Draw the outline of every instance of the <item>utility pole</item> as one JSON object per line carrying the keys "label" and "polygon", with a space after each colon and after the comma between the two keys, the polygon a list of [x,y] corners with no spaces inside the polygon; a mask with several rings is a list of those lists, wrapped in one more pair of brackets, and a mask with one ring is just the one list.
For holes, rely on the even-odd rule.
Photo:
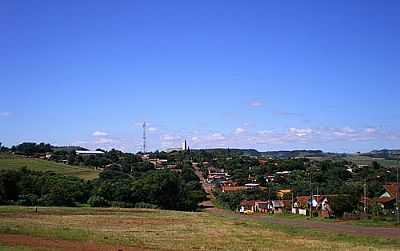
{"label": "utility pole", "polygon": [[313,197],[312,184],[312,180],[311,169],[309,175],[310,195],[310,218],[312,218],[312,211]]}
{"label": "utility pole", "polygon": [[291,194],[292,192],[291,197],[292,197],[291,200],[291,209],[293,213],[294,201],[294,195],[293,188],[291,188]]}
{"label": "utility pole", "polygon": [[368,209],[367,200],[367,183],[365,178],[364,187],[364,213],[367,213],[367,207]]}
{"label": "utility pole", "polygon": [[143,154],[146,154],[146,122],[144,122],[143,125]]}
{"label": "utility pole", "polygon": [[400,208],[399,201],[399,189],[400,191],[399,182],[399,166],[397,166],[397,179],[396,186],[397,184],[396,191],[396,207],[397,221],[398,226],[400,223],[399,206]]}

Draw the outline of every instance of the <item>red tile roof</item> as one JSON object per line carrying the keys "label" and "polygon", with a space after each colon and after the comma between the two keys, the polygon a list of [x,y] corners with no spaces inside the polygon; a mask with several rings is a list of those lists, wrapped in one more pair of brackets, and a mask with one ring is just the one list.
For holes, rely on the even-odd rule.
{"label": "red tile roof", "polygon": [[382,204],[386,204],[391,202],[395,200],[395,197],[382,197],[378,199],[378,202]]}
{"label": "red tile roof", "polygon": [[298,204],[303,205],[307,205],[309,200],[310,200],[310,196],[298,196],[296,197]]}
{"label": "red tile roof", "polygon": [[396,195],[396,190],[399,191],[399,189],[400,185],[395,183],[389,183],[385,185],[384,186],[385,190],[393,197],[397,196]]}
{"label": "red tile roof", "polygon": [[254,206],[255,204],[255,200],[242,200],[240,203],[241,206]]}

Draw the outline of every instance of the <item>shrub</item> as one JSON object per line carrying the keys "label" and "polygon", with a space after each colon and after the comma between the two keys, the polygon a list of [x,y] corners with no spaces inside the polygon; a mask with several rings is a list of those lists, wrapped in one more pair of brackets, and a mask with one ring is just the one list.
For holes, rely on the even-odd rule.
{"label": "shrub", "polygon": [[94,195],[89,198],[88,203],[91,207],[108,207],[110,206],[110,202],[102,197],[100,196]]}
{"label": "shrub", "polygon": [[157,209],[158,207],[158,206],[153,204],[142,202],[137,203],[135,204],[135,208],[142,208]]}
{"label": "shrub", "polygon": [[132,208],[135,206],[131,203],[119,201],[112,201],[111,203],[111,207],[120,208]]}
{"label": "shrub", "polygon": [[26,195],[20,195],[18,198],[17,204],[19,205],[26,206],[32,206],[37,205],[39,199],[37,195],[33,194],[28,194]]}

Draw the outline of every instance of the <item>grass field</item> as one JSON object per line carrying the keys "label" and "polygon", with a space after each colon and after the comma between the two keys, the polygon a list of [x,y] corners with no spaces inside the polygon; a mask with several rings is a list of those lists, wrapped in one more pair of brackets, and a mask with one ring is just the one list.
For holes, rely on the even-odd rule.
{"label": "grass field", "polygon": [[349,161],[351,161],[359,165],[371,165],[373,161],[375,161],[379,163],[381,165],[385,167],[399,167],[400,165],[400,160],[392,160],[378,159],[366,156],[353,156],[349,157],[344,158]]}
{"label": "grass field", "polygon": [[8,207],[0,207],[0,250],[48,250],[50,243],[56,244],[59,249],[52,248],[49,250],[69,250],[74,244],[78,247],[86,246],[88,250],[106,250],[115,247],[124,250],[322,250],[375,250],[400,250],[400,239],[388,239],[372,237],[359,237],[327,232],[321,232],[270,224],[214,215],[206,212],[196,213],[143,209],[107,209],[85,208],[40,208],[36,214],[33,208],[23,207]]}
{"label": "grass field", "polygon": [[98,177],[99,172],[95,170],[76,166],[67,165],[50,161],[38,159],[28,158],[22,156],[7,154],[0,154],[0,170],[9,169],[18,169],[16,168],[26,167],[31,170],[38,171],[52,171],[61,174],[73,176],[77,176],[83,179],[90,180]]}

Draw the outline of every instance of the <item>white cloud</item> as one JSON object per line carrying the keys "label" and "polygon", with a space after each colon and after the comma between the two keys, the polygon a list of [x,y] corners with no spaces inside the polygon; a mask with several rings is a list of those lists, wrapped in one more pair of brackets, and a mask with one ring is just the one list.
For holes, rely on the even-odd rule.
{"label": "white cloud", "polygon": [[341,128],[333,129],[333,133],[335,136],[342,137],[352,137],[357,135],[357,134],[356,130],[350,127],[343,127],[345,128]]}
{"label": "white cloud", "polygon": [[366,128],[359,128],[343,127],[345,128],[340,128],[332,129],[326,133],[331,133],[336,139],[345,140],[356,141],[360,141],[371,140],[376,138],[382,134],[375,128],[370,127]]}
{"label": "white cloud", "polygon": [[[167,133],[158,133],[156,138],[155,135],[149,135],[149,141],[153,149],[162,149],[174,147],[180,147],[183,140],[188,138],[191,148],[213,148],[217,147],[244,148],[257,148],[261,150],[270,149],[276,149],[317,147],[332,142],[344,144],[351,141],[365,141],[383,138],[388,139],[396,139],[400,138],[399,133],[383,131],[372,126],[368,127],[354,128],[348,126],[339,128],[301,127],[291,127],[284,130],[275,129],[271,130],[258,130],[244,125],[228,132],[222,131],[206,132],[208,131],[178,131]],[[94,149],[99,145],[98,147],[110,148],[115,146],[119,149],[122,144],[128,147],[133,144],[131,140],[111,137],[103,132],[97,131],[96,136],[85,145]],[[156,127],[152,126],[147,130],[162,132]],[[136,142],[142,142],[139,137]],[[141,144],[134,147],[139,149]]]}
{"label": "white cloud", "polygon": [[224,140],[225,138],[225,136],[221,133],[215,133],[211,134],[211,139],[218,140]]}
{"label": "white cloud", "polygon": [[11,112],[0,112],[0,117],[6,117],[11,116]]}
{"label": "white cloud", "polygon": [[112,139],[108,138],[97,138],[95,141],[96,144],[106,144],[115,143],[116,141]]}
{"label": "white cloud", "polygon": [[242,128],[238,127],[240,128],[236,128],[234,131],[234,135],[235,133],[236,135],[244,133],[246,130]]}
{"label": "white cloud", "polygon": [[108,136],[109,134],[105,132],[99,131],[94,131],[92,135],[96,137]]}
{"label": "white cloud", "polygon": [[173,141],[178,140],[182,137],[179,136],[167,134],[163,135],[161,137],[162,142],[163,141]]}
{"label": "white cloud", "polygon": [[257,100],[252,100],[249,104],[249,106],[256,108],[259,107],[261,107],[265,104],[261,101]]}
{"label": "white cloud", "polygon": [[313,133],[313,130],[310,128],[289,128],[289,135],[294,135],[298,137],[304,137],[308,136]]}
{"label": "white cloud", "polygon": [[158,128],[154,127],[149,127],[148,130],[150,132],[154,132],[158,131]]}
{"label": "white cloud", "polygon": [[364,132],[365,131],[367,133],[376,133],[377,131],[377,129],[375,128],[365,128]]}
{"label": "white cloud", "polygon": [[257,134],[264,135],[271,134],[274,132],[271,130],[260,130],[262,131],[258,131]]}

